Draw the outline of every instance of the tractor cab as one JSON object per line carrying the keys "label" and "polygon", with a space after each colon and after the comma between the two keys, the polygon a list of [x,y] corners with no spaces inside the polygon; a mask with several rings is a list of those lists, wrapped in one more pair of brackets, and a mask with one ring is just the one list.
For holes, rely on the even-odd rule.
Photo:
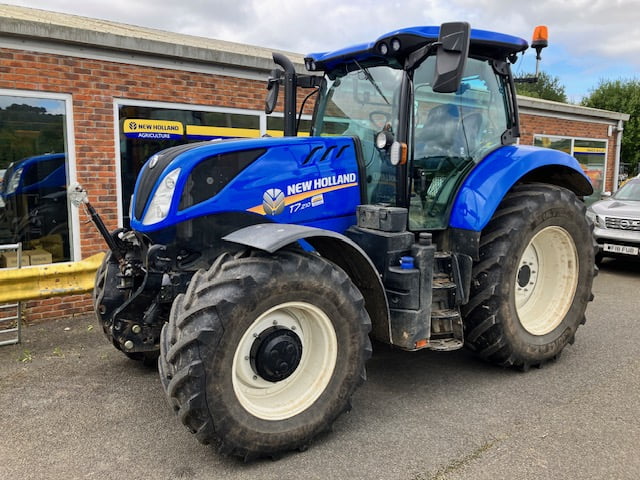
{"label": "tractor cab", "polygon": [[515,61],[516,55],[528,48],[527,42],[519,38],[480,30],[470,30],[466,23],[454,23],[436,27],[418,27],[405,29],[384,35],[374,42],[329,53],[310,54],[306,59],[307,70],[324,72],[323,82],[306,82],[320,85],[311,134],[318,136],[348,136],[357,138],[361,151],[366,194],[365,203],[404,207],[409,209],[409,228],[414,231],[446,228],[453,197],[466,174],[491,151],[503,145],[514,143],[518,134],[518,119],[515,94],[509,63]]}

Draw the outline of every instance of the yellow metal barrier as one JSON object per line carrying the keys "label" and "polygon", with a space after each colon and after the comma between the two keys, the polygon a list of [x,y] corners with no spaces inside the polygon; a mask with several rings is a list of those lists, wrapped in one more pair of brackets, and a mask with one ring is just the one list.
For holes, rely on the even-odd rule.
{"label": "yellow metal barrier", "polygon": [[0,303],[5,303],[76,294],[86,293],[93,290],[96,272],[101,264],[105,253],[99,253],[81,261],[71,263],[46,265],[38,267],[27,267],[19,269],[0,269]]}

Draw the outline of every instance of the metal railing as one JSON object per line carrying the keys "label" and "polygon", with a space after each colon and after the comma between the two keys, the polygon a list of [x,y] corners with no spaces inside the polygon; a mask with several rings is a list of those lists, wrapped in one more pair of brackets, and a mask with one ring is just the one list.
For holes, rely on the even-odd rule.
{"label": "metal railing", "polygon": [[[20,343],[21,339],[22,307],[20,302],[52,297],[87,293],[93,290],[96,272],[101,264],[105,253],[100,253],[78,262],[69,263],[51,264],[22,268],[22,248],[20,244],[0,245],[0,251],[7,250],[16,250],[17,259],[16,268],[0,268],[0,339],[5,335],[16,334],[9,340],[0,340],[1,345]],[[15,307],[18,311],[14,316],[1,317],[6,305]],[[7,325],[4,329],[3,322]]]}
{"label": "metal railing", "polygon": [[52,297],[87,293],[93,290],[96,272],[102,262],[105,253],[99,253],[78,262],[68,263],[51,264],[18,269],[0,269],[0,303],[40,299]]}
{"label": "metal railing", "polygon": [[[0,303],[0,346],[7,345],[16,344],[21,342],[22,319],[22,306],[20,301],[9,300],[10,303]],[[0,245],[0,252],[16,252],[16,268],[20,269],[22,266],[22,243],[10,244]]]}

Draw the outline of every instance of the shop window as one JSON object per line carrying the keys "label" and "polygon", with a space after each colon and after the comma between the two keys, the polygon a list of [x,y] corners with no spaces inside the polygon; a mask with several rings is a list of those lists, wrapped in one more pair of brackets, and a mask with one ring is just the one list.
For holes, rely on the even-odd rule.
{"label": "shop window", "polygon": [[589,176],[595,193],[585,199],[586,204],[590,204],[600,199],[604,189],[606,157],[607,145],[606,141],[574,139],[573,155],[580,163],[585,172]]}
{"label": "shop window", "polygon": [[0,173],[2,177],[0,191],[0,244],[21,242],[29,257],[25,259],[33,264],[70,261],[72,256],[69,209],[67,203],[66,190],[68,175],[68,163],[66,129],[67,121],[67,100],[53,97],[41,97],[0,93]]}
{"label": "shop window", "polygon": [[585,203],[588,205],[600,199],[604,188],[605,173],[607,146],[607,141],[603,140],[573,138],[569,137],[534,136],[534,145],[563,151],[572,155],[577,159],[584,171],[591,181],[594,191],[592,195],[585,198]]}
{"label": "shop window", "polygon": [[[284,117],[279,115],[273,115],[267,117],[267,134],[274,137],[278,137],[283,136],[284,128]],[[308,136],[311,128],[312,123],[310,116],[304,115],[300,120],[298,124],[298,136]]]}
{"label": "shop window", "polygon": [[139,105],[119,105],[120,143],[120,168],[123,214],[123,226],[129,227],[129,206],[137,176],[146,160],[155,153],[172,146],[201,141],[230,138],[256,138],[261,135],[260,124],[260,113],[247,111],[207,111]]}

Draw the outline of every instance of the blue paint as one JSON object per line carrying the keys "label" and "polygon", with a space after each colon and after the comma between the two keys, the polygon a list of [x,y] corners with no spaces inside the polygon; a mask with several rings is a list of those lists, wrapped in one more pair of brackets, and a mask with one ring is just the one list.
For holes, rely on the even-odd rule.
{"label": "blue paint", "polygon": [[459,190],[453,204],[449,223],[450,227],[477,231],[481,231],[491,218],[505,195],[518,180],[528,173],[538,168],[547,166],[564,167],[571,169],[589,181],[576,159],[564,152],[537,147],[517,145],[519,146],[504,146],[490,153],[471,171]]}

